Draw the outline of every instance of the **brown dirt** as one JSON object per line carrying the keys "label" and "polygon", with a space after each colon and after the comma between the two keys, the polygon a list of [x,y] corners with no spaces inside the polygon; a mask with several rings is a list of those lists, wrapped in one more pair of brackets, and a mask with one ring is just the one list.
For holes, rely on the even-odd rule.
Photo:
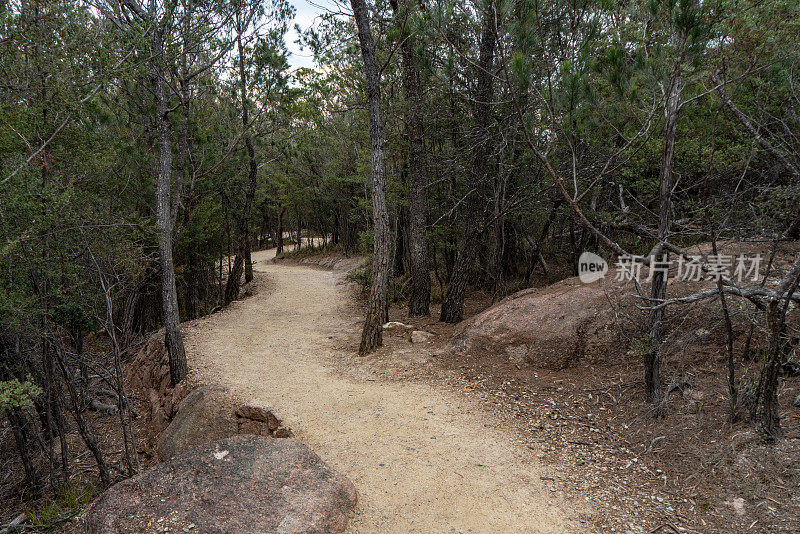
{"label": "brown dirt", "polygon": [[[518,443],[518,437],[478,402],[424,376],[401,381],[382,376],[380,358],[359,358],[355,354],[361,314],[342,281],[342,273],[271,263],[273,251],[254,253],[257,287],[250,290],[251,296],[216,314],[187,324],[185,334],[193,373],[198,382],[223,384],[248,404],[269,406],[326,462],[352,480],[359,492],[359,502],[351,522],[352,532],[567,532],[584,530],[588,507],[558,497],[544,485],[555,473],[536,458],[540,448]],[[269,291],[262,284],[269,280]]]}
{"label": "brown dirt", "polygon": [[[791,404],[800,391],[800,378],[784,378],[780,388],[781,418],[786,437],[774,445],[764,445],[744,416],[732,424],[728,418],[725,335],[715,300],[696,305],[670,308],[667,318],[670,344],[664,360],[664,381],[673,388],[661,417],[656,417],[642,390],[642,364],[631,343],[606,361],[579,361],[563,370],[547,370],[516,361],[505,352],[481,351],[453,354],[446,345],[463,326],[439,324],[435,308],[431,318],[409,319],[402,308],[392,309],[391,318],[434,333],[433,343],[425,346],[410,344],[407,334],[392,334],[372,360],[382,378],[403,381],[423,378],[440,382],[484,404],[484,409],[503,419],[508,432],[535,451],[535,459],[553,469],[546,486],[553,493],[589,503],[593,514],[580,516],[597,532],[701,532],[705,533],[800,532],[797,503],[800,498],[800,410]],[[739,387],[746,385],[758,370],[759,360],[742,361],[741,352],[748,328],[744,311],[733,307]],[[485,295],[474,291],[467,303],[471,315],[490,305]],[[757,327],[752,341],[754,351],[763,340]],[[749,252],[769,253],[763,246],[751,245]]]}
{"label": "brown dirt", "polygon": [[[508,421],[508,427],[537,452],[537,457],[557,473],[547,485],[556,493],[584,499],[596,510],[589,522],[600,532],[800,532],[796,501],[800,498],[800,418],[790,402],[800,391],[798,379],[787,379],[781,387],[782,421],[787,437],[774,446],[763,445],[746,421],[727,422],[728,405],[722,351],[710,358],[692,361],[672,359],[667,362],[668,378],[686,379],[693,387],[672,391],[663,417],[655,417],[650,404],[645,401],[641,385],[641,362],[632,358],[624,364],[608,366],[583,365],[560,371],[518,368],[504,355],[452,355],[442,351],[428,371],[406,362],[392,364],[387,374],[399,377],[427,372],[481,400],[487,408]],[[384,348],[387,360],[402,351],[407,341],[397,339]],[[440,332],[433,324],[429,330]]]}

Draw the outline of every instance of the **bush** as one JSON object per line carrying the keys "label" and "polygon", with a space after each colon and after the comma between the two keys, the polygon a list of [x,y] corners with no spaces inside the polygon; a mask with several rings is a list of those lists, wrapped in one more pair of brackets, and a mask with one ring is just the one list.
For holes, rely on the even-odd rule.
{"label": "bush", "polygon": [[33,401],[32,399],[42,393],[41,388],[34,383],[29,375],[25,381],[21,382],[16,378],[9,381],[0,381],[0,411],[10,408],[17,408],[31,405]]}

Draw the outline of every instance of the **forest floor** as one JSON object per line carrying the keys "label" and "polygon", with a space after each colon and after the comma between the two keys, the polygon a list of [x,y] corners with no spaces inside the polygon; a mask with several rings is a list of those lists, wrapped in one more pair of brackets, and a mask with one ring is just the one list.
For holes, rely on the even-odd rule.
{"label": "forest floor", "polygon": [[423,375],[400,380],[388,377],[377,359],[357,357],[356,351],[361,321],[360,307],[341,272],[297,265],[273,263],[274,250],[253,253],[256,275],[248,297],[213,315],[188,323],[185,334],[192,372],[198,382],[225,385],[241,402],[270,406],[301,441],[309,445],[323,460],[350,478],[359,490],[359,501],[350,525],[351,532],[571,532],[587,530],[592,511],[584,501],[571,501],[547,488],[545,482],[553,477],[552,468],[537,460],[537,450],[525,444],[481,403]]}
{"label": "forest floor", "polygon": [[[800,375],[781,380],[781,419],[786,438],[773,445],[763,445],[745,418],[729,423],[725,371],[725,337],[711,320],[694,325],[706,333],[665,361],[665,381],[675,385],[661,417],[655,417],[640,388],[641,366],[635,354],[621,361],[576,365],[556,372],[514,363],[504,354],[455,355],[445,348],[459,326],[437,322],[438,304],[433,303],[430,318],[408,318],[404,306],[392,306],[390,318],[433,334],[429,343],[411,343],[407,329],[386,331],[383,348],[365,358],[356,356],[364,302],[344,276],[360,259],[310,251],[273,263],[273,250],[254,253],[256,280],[244,289],[244,297],[218,313],[184,324],[192,369],[191,384],[223,384],[244,403],[270,406],[300,439],[356,484],[360,500],[351,523],[351,532],[489,532],[746,533],[800,532],[800,408],[791,402],[800,394]],[[0,519],[40,510],[36,525],[63,524],[97,492],[92,460],[74,431],[68,438],[75,451],[75,490],[86,494],[58,497],[59,507],[5,489],[19,487],[21,470],[10,439],[0,439],[0,472],[5,472],[0,494]],[[93,420],[110,463],[118,464],[122,443],[112,417],[96,413]],[[135,420],[142,468],[158,461],[147,445],[156,439],[144,416]],[[464,306],[467,318],[491,305],[491,296],[473,288]],[[9,438],[9,429],[0,427],[0,438]]]}
{"label": "forest floor", "polygon": [[[661,417],[655,417],[640,388],[641,370],[637,355],[598,365],[581,363],[558,372],[517,365],[502,354],[459,355],[445,348],[459,326],[437,322],[438,304],[432,304],[431,317],[410,318],[402,305],[390,309],[391,319],[433,334],[429,343],[411,343],[407,329],[386,331],[383,348],[365,358],[356,356],[364,304],[344,276],[359,260],[315,251],[272,262],[273,250],[255,253],[257,276],[246,297],[219,313],[187,324],[187,337],[196,381],[221,383],[247,403],[260,403],[274,408],[296,435],[357,485],[361,499],[350,527],[352,532],[598,532],[639,533],[799,532],[797,505],[800,493],[800,409],[791,404],[800,391],[800,377],[786,377],[781,384],[781,418],[787,437],[771,446],[762,443],[745,418],[729,423],[725,371],[725,337],[711,318],[695,327],[706,333],[663,363],[671,391]],[[491,305],[490,296],[473,289],[464,305],[467,318]],[[755,362],[742,362],[739,375]]]}

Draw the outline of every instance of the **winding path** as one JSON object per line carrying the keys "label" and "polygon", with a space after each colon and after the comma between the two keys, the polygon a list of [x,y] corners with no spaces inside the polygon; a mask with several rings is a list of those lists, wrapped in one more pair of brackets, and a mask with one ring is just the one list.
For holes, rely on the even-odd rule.
{"label": "winding path", "polygon": [[[577,522],[569,521],[562,505],[542,486],[540,468],[531,462],[532,452],[518,447],[510,436],[486,422],[492,417],[457,394],[441,387],[418,382],[402,383],[380,379],[370,372],[368,362],[339,347],[343,340],[353,340],[360,327],[360,318],[335,273],[307,267],[272,264],[273,250],[253,254],[258,288],[255,294],[218,313],[189,324],[186,333],[191,363],[201,382],[222,383],[243,401],[272,407],[297,436],[329,464],[348,476],[359,490],[359,502],[349,528],[354,532],[545,532],[549,533],[578,531]],[[337,370],[334,360],[351,361],[362,370],[345,373]]]}

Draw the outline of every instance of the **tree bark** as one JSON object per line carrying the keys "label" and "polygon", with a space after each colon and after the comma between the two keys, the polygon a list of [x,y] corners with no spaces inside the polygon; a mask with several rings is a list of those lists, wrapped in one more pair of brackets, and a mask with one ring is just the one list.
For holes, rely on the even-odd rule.
{"label": "tree bark", "polygon": [[[659,198],[659,215],[658,238],[659,242],[665,242],[668,237],[671,222],[672,192],[674,185],[674,151],[683,85],[680,70],[677,66],[670,78],[665,106],[665,122],[660,173]],[[647,398],[654,403],[661,399],[660,357],[662,338],[663,306],[650,311],[648,318],[648,349],[643,357],[645,370],[644,379]],[[654,302],[666,298],[667,276],[663,270],[656,270],[653,275],[650,296]],[[669,255],[666,251],[663,257],[664,261],[669,261]],[[652,258],[651,270],[657,258]]]}
{"label": "tree bark", "polygon": [[165,345],[168,352],[171,382],[174,386],[186,377],[188,366],[181,331],[175,274],[173,264],[173,243],[172,236],[173,222],[171,210],[172,146],[172,130],[168,115],[169,109],[165,87],[163,60],[163,26],[156,18],[155,12],[151,12],[151,19],[154,23],[152,43],[150,71],[151,80],[154,87],[157,136],[156,195],[156,224],[158,231],[159,260],[162,273],[161,291],[165,330]]}
{"label": "tree bark", "polygon": [[492,68],[494,61],[495,39],[495,14],[494,3],[490,1],[484,17],[484,26],[482,32],[478,67],[475,112],[475,123],[473,133],[473,149],[471,161],[471,181],[472,191],[468,194],[465,212],[465,228],[445,298],[442,305],[440,320],[444,322],[455,323],[463,320],[463,307],[468,279],[477,255],[484,224],[486,208],[482,194],[486,180],[489,139],[489,127],[491,120],[491,102],[493,98],[493,79]]}
{"label": "tree bark", "polygon": [[296,236],[295,251],[299,251],[302,245],[302,224],[300,212],[298,207],[296,214]]}
{"label": "tree bark", "polygon": [[416,47],[416,41],[408,29],[408,19],[412,8],[408,0],[404,0],[402,12],[396,0],[392,0],[392,7],[397,18],[404,12],[405,16],[401,22],[401,51],[403,63],[403,83],[406,99],[406,130],[409,142],[408,158],[408,254],[410,271],[411,293],[409,299],[409,316],[429,316],[431,286],[427,250],[426,227],[426,189],[428,182],[426,172],[422,114],[423,106],[423,96]]}
{"label": "tree bark", "polygon": [[766,311],[766,319],[768,330],[768,345],[765,360],[760,379],[762,390],[758,401],[758,430],[766,440],[772,441],[782,436],[779,414],[778,389],[778,376],[783,354],[785,352],[784,327],[777,299],[768,303]]}
{"label": "tree bark", "polygon": [[379,76],[375,58],[375,46],[370,26],[369,15],[365,0],[351,0],[355,18],[365,71],[372,158],[371,156],[372,198],[374,229],[374,241],[371,288],[359,351],[361,355],[371,352],[382,344],[382,325],[386,316],[390,251],[388,214],[386,204],[385,141],[381,110]]}
{"label": "tree bark", "polygon": [[276,234],[276,254],[280,254],[283,252],[284,244],[284,232],[283,219],[286,208],[279,203],[278,204],[278,216]]}
{"label": "tree bark", "polygon": [[778,391],[780,366],[788,357],[793,349],[786,332],[786,315],[792,297],[796,292],[800,283],[800,256],[797,256],[788,272],[784,276],[774,291],[774,297],[766,304],[765,315],[766,324],[768,331],[768,345],[757,391],[758,396],[756,408],[759,432],[766,441],[773,441],[781,437],[783,433],[780,423]]}

